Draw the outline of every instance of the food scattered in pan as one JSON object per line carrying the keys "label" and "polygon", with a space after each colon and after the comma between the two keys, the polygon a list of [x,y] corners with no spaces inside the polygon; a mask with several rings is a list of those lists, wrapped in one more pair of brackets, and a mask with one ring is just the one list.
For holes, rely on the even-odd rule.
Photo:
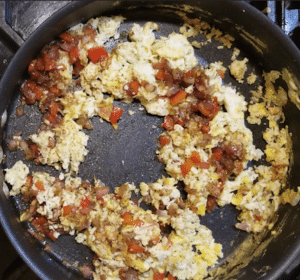
{"label": "food scattered in pan", "polygon": [[[92,18],[87,24],[80,24],[61,34],[59,39],[44,47],[37,58],[33,59],[28,68],[30,76],[21,86],[22,105],[17,108],[16,115],[21,116],[25,105],[37,105],[43,116],[39,129],[27,139],[23,139],[21,133],[16,133],[8,143],[9,150],[23,150],[26,160],[32,160],[38,165],[50,165],[62,172],[56,178],[45,172],[32,172],[24,162],[18,161],[10,168],[6,169],[5,179],[12,187],[10,195],[21,194],[30,207],[21,215],[21,221],[30,221],[36,230],[29,230],[37,239],[42,240],[46,237],[54,241],[62,234],[74,235],[77,242],[89,246],[95,254],[93,267],[85,266],[81,267],[84,276],[96,279],[203,279],[223,255],[221,244],[215,242],[211,230],[201,224],[201,217],[215,209],[231,203],[240,211],[236,228],[249,232],[256,233],[274,227],[273,218],[280,204],[290,203],[295,206],[299,200],[299,193],[285,188],[292,149],[288,127],[280,128],[278,123],[285,119],[281,108],[287,103],[287,95],[283,88],[276,89],[274,83],[280,76],[279,72],[264,73],[265,88],[259,87],[252,95],[250,104],[233,86],[225,84],[222,80],[227,70],[239,82],[253,84],[257,77],[253,74],[245,76],[248,58],[238,59],[239,49],[233,49],[231,66],[227,69],[218,61],[207,66],[200,66],[194,52],[194,46],[200,48],[201,44],[187,39],[207,29],[196,20],[184,24],[179,33],[174,32],[165,37],[156,38],[155,32],[160,26],[152,21],[143,25],[133,24],[130,29],[128,42],[120,43],[109,53],[104,45],[111,38],[118,39],[120,24],[126,20],[123,16]],[[159,137],[158,160],[163,163],[169,176],[160,178],[153,182],[141,182],[139,187],[126,181],[112,193],[95,174],[94,181],[84,181],[78,175],[80,165],[88,154],[87,145],[89,138],[85,131],[93,129],[91,118],[96,116],[110,123],[116,130],[124,111],[113,103],[115,99],[128,103],[138,99],[148,113],[163,118],[162,126],[164,131]],[[267,144],[264,151],[255,147],[251,130],[245,125],[245,112],[249,113],[247,121],[252,124],[260,124],[263,117],[268,120],[269,126],[262,135]],[[222,36],[216,30],[206,35],[208,39],[215,38],[230,49],[233,38],[229,36]],[[252,166],[249,162],[258,161],[265,156],[268,164]],[[187,197],[182,199],[178,185],[183,184]],[[146,210],[141,207],[141,201],[153,206],[153,210]],[[140,200],[131,199],[132,193],[140,194]],[[133,111],[127,112],[134,118]]]}

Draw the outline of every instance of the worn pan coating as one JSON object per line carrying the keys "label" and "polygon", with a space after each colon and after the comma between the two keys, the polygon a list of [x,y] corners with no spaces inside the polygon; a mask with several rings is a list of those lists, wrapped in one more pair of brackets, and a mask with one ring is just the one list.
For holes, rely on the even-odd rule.
{"label": "worn pan coating", "polygon": [[[166,7],[162,4],[171,5],[171,2],[131,1],[117,2],[107,1],[89,2],[85,1],[71,3],[56,13],[38,28],[17,52],[0,83],[0,91],[1,139],[6,159],[2,164],[3,169],[11,166],[16,159],[21,159],[23,155],[19,152],[8,153],[5,144],[11,135],[17,130],[22,130],[24,136],[33,133],[39,125],[40,117],[38,111],[31,106],[25,107],[25,117],[15,118],[15,108],[18,104],[19,86],[26,77],[27,66],[32,58],[36,56],[43,46],[53,40],[61,33],[74,24],[87,21],[91,17],[106,15],[121,14],[129,20],[123,25],[120,30],[127,30],[132,22],[143,23],[150,20],[159,23],[161,28],[157,35],[167,35],[173,30],[177,31],[182,21],[173,11],[180,10],[184,4],[196,7],[187,14],[192,18],[199,17],[236,38],[235,44],[249,60],[249,66],[260,78],[263,70],[281,70],[285,67],[296,77],[300,76],[300,53],[293,43],[285,36],[281,30],[256,9],[244,2],[189,1],[183,2],[176,2],[176,6]],[[88,148],[90,152],[86,160],[80,167],[79,176],[92,181],[94,175],[112,188],[126,181],[138,183],[142,181],[149,182],[155,180],[164,174],[164,167],[155,159],[156,139],[161,132],[159,126],[163,119],[148,115],[139,109],[142,105],[135,103],[131,105],[120,104],[123,108],[136,110],[135,118],[123,115],[118,131],[114,131],[110,125],[105,123],[100,126],[98,119],[93,119],[94,130],[89,133],[90,139]],[[1,222],[11,241],[19,253],[41,279],[82,279],[82,275],[74,268],[67,265],[78,261],[79,265],[91,263],[93,253],[81,244],[77,244],[70,236],[62,236],[54,243],[50,241],[38,242],[26,230],[29,225],[18,222],[19,213],[25,206],[20,197],[8,199],[1,187],[0,194],[0,214]],[[247,266],[243,266],[243,259],[236,265],[242,267],[234,279],[277,279],[297,257],[300,245],[299,206],[294,207],[284,206],[279,210],[279,219],[274,229],[280,228],[281,233],[270,241],[268,233],[260,243],[269,243],[262,252],[253,258]],[[238,211],[228,205],[202,218],[201,222],[210,228],[216,241],[223,244],[224,257],[219,263],[226,267],[226,258],[230,255],[247,239],[249,235],[234,228]],[[300,113],[294,104],[290,103],[285,108],[286,122],[289,126],[294,144],[294,164],[289,181],[291,188],[297,188],[300,180],[297,174],[300,162],[299,140],[300,132]],[[232,50],[227,49],[217,50],[216,43],[211,43],[195,51],[201,64],[222,60],[228,66]],[[227,74],[225,78],[225,83],[231,83],[248,98],[251,87],[246,84],[237,84],[234,79]],[[255,142],[259,147],[263,147],[260,129],[250,128],[254,130]],[[28,162],[33,170],[47,170],[55,173],[52,168],[37,167]],[[111,41],[108,49],[127,38],[124,34],[118,41]],[[47,242],[53,248],[50,253],[44,249]],[[197,40],[205,40],[200,35]],[[4,176],[1,171],[1,184]],[[254,253],[259,251],[260,246]]]}

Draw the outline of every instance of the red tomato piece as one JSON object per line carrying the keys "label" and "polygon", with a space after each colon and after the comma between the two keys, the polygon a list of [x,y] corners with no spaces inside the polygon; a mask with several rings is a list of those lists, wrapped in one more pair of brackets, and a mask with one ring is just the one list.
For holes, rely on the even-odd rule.
{"label": "red tomato piece", "polygon": [[68,205],[64,206],[63,207],[63,215],[69,215],[67,214],[71,213],[72,210],[70,206]]}
{"label": "red tomato piece", "polygon": [[113,106],[113,107],[110,117],[110,122],[113,124],[117,124],[118,120],[120,119],[122,114],[123,114],[123,109],[120,108],[116,106]]}
{"label": "red tomato piece", "polygon": [[145,251],[145,249],[140,245],[136,242],[131,242],[131,241],[127,243],[128,247],[128,252],[131,253],[141,253]]}
{"label": "red tomato piece", "polygon": [[133,220],[132,214],[128,212],[126,212],[120,217],[124,219],[123,220],[122,224],[125,225],[139,226],[139,227],[143,225],[145,223],[142,220],[138,219]]}
{"label": "red tomato piece", "polygon": [[78,45],[72,49],[69,54],[70,55],[71,63],[72,64],[73,64],[78,60],[79,56]]}
{"label": "red tomato piece", "polygon": [[163,280],[165,277],[165,273],[163,273],[155,272],[153,276],[153,280]]}
{"label": "red tomato piece", "polygon": [[181,171],[184,178],[188,173],[189,173],[191,169],[195,164],[192,160],[193,159],[189,159],[185,161],[186,162],[181,165]]}
{"label": "red tomato piece", "polygon": [[164,71],[165,70],[161,69],[156,73],[156,76],[155,74],[156,79],[164,81],[162,80],[165,80],[165,76]]}
{"label": "red tomato piece", "polygon": [[83,208],[85,208],[89,206],[90,202],[89,198],[87,197],[86,197],[82,199],[80,203],[80,206]]}
{"label": "red tomato piece", "polygon": [[224,77],[224,72],[222,70],[218,69],[217,72],[221,78],[222,80]]}
{"label": "red tomato piece", "polygon": [[207,134],[209,133],[210,129],[209,123],[208,125],[203,125],[201,129],[202,133]]}
{"label": "red tomato piece", "polygon": [[92,63],[97,63],[104,60],[108,58],[108,54],[105,48],[101,46],[102,47],[95,47],[88,50],[88,56]]}
{"label": "red tomato piece", "polygon": [[217,204],[217,198],[213,196],[209,195],[208,194],[206,208],[207,212],[211,212],[212,210],[216,208]]}
{"label": "red tomato piece", "polygon": [[179,91],[176,95],[171,98],[170,97],[170,102],[172,105],[176,105],[183,101],[185,98],[187,94],[184,90],[180,90],[182,91]]}
{"label": "red tomato piece", "polygon": [[199,168],[204,169],[209,169],[210,165],[208,162],[202,162],[199,164]]}
{"label": "red tomato piece", "polygon": [[47,219],[46,218],[42,216],[43,217],[39,217],[34,220],[35,224],[39,225],[43,225],[47,223]]}
{"label": "red tomato piece", "polygon": [[74,38],[70,33],[66,32],[63,33],[58,36],[65,41],[69,43],[72,43],[74,39]]}
{"label": "red tomato piece", "polygon": [[56,62],[55,60],[50,58],[48,54],[49,53],[44,53],[44,68],[47,72],[48,71],[52,70],[56,68]]}
{"label": "red tomato piece", "polygon": [[212,149],[213,154],[212,155],[213,158],[218,161],[222,161],[221,160],[223,156],[223,149],[220,147],[216,147]]}
{"label": "red tomato piece", "polygon": [[31,73],[32,71],[36,70],[37,63],[37,59],[33,59],[33,61],[32,59],[28,67],[28,72]]}
{"label": "red tomato piece", "polygon": [[201,159],[199,153],[196,151],[192,151],[190,159],[194,162],[192,163],[199,164],[201,163]]}
{"label": "red tomato piece", "polygon": [[32,184],[33,177],[31,175],[27,175],[25,184],[23,185],[26,186],[24,187],[31,188]]}
{"label": "red tomato piece", "polygon": [[165,116],[164,119],[164,123],[161,125],[167,130],[172,130],[174,129],[175,121],[173,117],[169,115],[167,116]]}
{"label": "red tomato piece", "polygon": [[169,280],[177,280],[177,278],[170,274],[169,273],[167,277],[168,279]]}
{"label": "red tomato piece", "polygon": [[213,99],[215,100],[204,100],[198,103],[197,108],[198,106],[198,110],[202,113],[201,114],[207,117],[211,120],[215,117],[219,110],[218,103],[216,98]]}
{"label": "red tomato piece", "polygon": [[261,217],[256,215],[254,215],[254,219],[257,221],[261,221]]}
{"label": "red tomato piece", "polygon": [[168,144],[170,143],[170,138],[169,137],[165,135],[161,135],[159,139],[159,142],[162,147],[163,147]]}
{"label": "red tomato piece", "polygon": [[35,93],[37,101],[38,100],[40,100],[42,96],[43,92],[44,91],[40,88],[42,87],[36,86],[33,91]]}
{"label": "red tomato piece", "polygon": [[123,220],[122,224],[125,225],[134,225],[132,214],[128,212],[126,212],[120,217],[124,219]]}
{"label": "red tomato piece", "polygon": [[158,236],[157,237],[151,240],[152,244],[154,245],[158,244],[161,238],[162,237]]}
{"label": "red tomato piece", "polygon": [[40,191],[45,191],[44,185],[41,181],[37,181],[35,184],[36,188]]}
{"label": "red tomato piece", "polygon": [[57,102],[53,102],[50,107],[50,114],[54,116],[58,113],[58,111],[59,103]]}
{"label": "red tomato piece", "polygon": [[140,83],[138,81],[134,80],[135,81],[130,82],[128,86],[129,86],[129,87],[135,94],[135,96],[138,92],[139,86],[140,88]]}

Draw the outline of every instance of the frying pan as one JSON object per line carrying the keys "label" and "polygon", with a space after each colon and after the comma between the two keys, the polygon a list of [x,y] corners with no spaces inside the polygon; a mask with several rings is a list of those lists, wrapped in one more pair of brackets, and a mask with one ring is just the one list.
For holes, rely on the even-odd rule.
{"label": "frying pan", "polygon": [[[25,106],[25,117],[15,118],[15,109],[18,104],[19,86],[27,76],[27,65],[38,53],[44,45],[50,42],[68,28],[80,22],[86,22],[89,18],[104,15],[116,15],[121,14],[129,20],[121,28],[122,32],[127,30],[133,22],[142,24],[150,20],[160,23],[161,29],[157,32],[157,36],[169,34],[173,30],[177,31],[183,20],[173,11],[186,11],[190,18],[201,18],[212,25],[235,38],[234,45],[241,50],[241,57],[249,57],[248,69],[258,75],[259,79],[255,85],[239,84],[227,73],[223,82],[234,85],[249,100],[249,91],[262,82],[262,72],[286,68],[295,77],[300,76],[300,54],[297,48],[284,33],[259,11],[245,2],[217,1],[197,1],[178,2],[126,1],[117,2],[109,1],[93,2],[89,1],[79,2],[75,1],[62,8],[39,27],[16,53],[1,81],[0,88],[1,143],[6,157],[2,162],[2,169],[9,167],[23,155],[19,152],[7,152],[6,143],[15,131],[22,130],[24,137],[34,132],[39,125],[41,117],[33,106]],[[285,205],[280,208],[274,229],[279,233],[273,236],[268,231],[262,235],[250,235],[234,228],[238,211],[228,205],[222,208],[218,208],[201,219],[201,223],[206,225],[212,230],[215,241],[223,244],[224,258],[220,260],[218,269],[214,270],[212,279],[237,279],[278,279],[298,257],[300,248],[299,206],[292,207]],[[161,132],[160,125],[162,119],[151,116],[140,110],[141,105],[137,102],[130,105],[118,104],[121,108],[135,110],[134,118],[124,115],[120,121],[118,130],[114,131],[109,124],[104,123],[100,125],[98,119],[93,119],[94,130],[89,133],[90,139],[88,148],[90,152],[85,161],[80,167],[79,177],[91,180],[94,175],[113,188],[126,181],[138,183],[142,181],[151,182],[165,174],[163,165],[155,159],[156,139]],[[41,279],[83,279],[76,266],[91,264],[93,253],[87,248],[77,243],[69,235],[61,236],[55,243],[48,240],[41,242],[36,240],[27,232],[28,224],[19,222],[18,217],[26,206],[20,197],[8,197],[5,185],[0,189],[0,217],[2,225],[15,248],[25,261]],[[285,107],[286,122],[292,134],[294,161],[289,178],[289,187],[294,189],[299,185],[300,146],[298,142],[300,135],[300,110],[290,101]],[[218,43],[212,42],[197,50],[196,54],[202,65],[217,61],[223,61],[225,66],[229,65],[232,50],[225,49],[217,49]],[[260,128],[249,126],[254,132],[254,140],[257,147],[264,148]],[[30,162],[26,162],[33,171],[44,170],[56,175],[52,168],[36,166]],[[106,47],[110,50],[117,43],[127,40],[126,32],[116,41],[109,41]],[[235,263],[230,261],[236,252],[242,252],[241,248],[246,248],[246,254],[237,255]],[[0,180],[3,185],[3,172],[0,172]],[[196,40],[203,41],[205,37],[199,36]],[[223,274],[219,271],[225,269]]]}

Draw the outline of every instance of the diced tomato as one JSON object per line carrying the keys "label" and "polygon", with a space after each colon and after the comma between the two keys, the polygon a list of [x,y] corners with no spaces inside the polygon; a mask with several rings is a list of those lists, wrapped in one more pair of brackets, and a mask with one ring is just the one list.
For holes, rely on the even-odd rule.
{"label": "diced tomato", "polygon": [[34,90],[36,86],[36,82],[31,79],[30,79],[26,81],[27,86],[31,91],[35,91]]}
{"label": "diced tomato", "polygon": [[225,182],[227,179],[227,174],[226,170],[223,170],[225,169],[219,167],[219,168],[216,169],[216,171],[219,175],[220,180],[223,182]]}
{"label": "diced tomato", "polygon": [[165,273],[163,273],[155,272],[153,276],[153,280],[163,280],[165,277]]}
{"label": "diced tomato", "polygon": [[209,133],[210,129],[210,125],[209,124],[207,125],[203,125],[201,129],[202,133],[207,134]]}
{"label": "diced tomato", "polygon": [[88,50],[88,56],[92,63],[97,63],[104,60],[108,58],[108,54],[105,48],[101,46],[102,47],[95,47]]}
{"label": "diced tomato", "polygon": [[58,113],[58,111],[59,103],[57,102],[53,102],[50,107],[50,114],[54,116]]}
{"label": "diced tomato", "polygon": [[187,77],[194,77],[194,71],[192,70],[190,70],[188,71],[183,74]]}
{"label": "diced tomato", "polygon": [[189,173],[191,169],[195,164],[192,160],[193,159],[189,159],[185,161],[186,162],[181,165],[181,171],[184,178],[188,173]]}
{"label": "diced tomato", "polygon": [[86,197],[82,199],[80,203],[80,206],[83,208],[85,208],[89,206],[90,202],[89,198],[87,197]]}
{"label": "diced tomato", "polygon": [[196,151],[192,151],[190,159],[196,164],[200,164],[201,163],[201,159],[199,153]]}
{"label": "diced tomato", "polygon": [[139,227],[143,225],[145,223],[142,220],[138,219],[133,220],[132,214],[128,212],[126,212],[120,217],[124,219],[123,220],[122,224],[125,225],[139,226]]}
{"label": "diced tomato", "polygon": [[110,117],[110,122],[113,124],[117,124],[118,120],[120,119],[123,112],[123,109],[120,108],[116,106],[113,106],[113,107]]}
{"label": "diced tomato", "polygon": [[133,241],[132,243],[131,241],[127,243],[128,247],[128,252],[131,253],[141,253],[145,251],[145,249],[140,245],[136,242]]}
{"label": "diced tomato", "polygon": [[224,77],[224,72],[220,69],[218,69],[217,72],[221,78],[222,80]]}
{"label": "diced tomato", "polygon": [[36,95],[36,99],[39,100],[41,99],[43,92],[44,91],[40,88],[42,87],[36,86],[33,91],[34,91],[34,92]]}
{"label": "diced tomato", "polygon": [[56,68],[56,62],[55,60],[50,58],[48,53],[44,53],[44,68],[47,72],[48,71],[52,70]]}
{"label": "diced tomato", "polygon": [[254,215],[254,219],[257,221],[261,221],[261,217],[256,215]]}
{"label": "diced tomato", "polygon": [[161,238],[162,237],[158,236],[157,237],[151,240],[152,244],[154,245],[158,244]]}
{"label": "diced tomato", "polygon": [[54,126],[60,123],[61,123],[62,119],[59,115],[59,114],[54,115],[50,114],[50,112],[46,113],[48,114],[45,114],[47,120]]}
{"label": "diced tomato", "polygon": [[75,77],[76,78],[78,77],[81,70],[85,68],[84,67],[81,63],[80,60],[77,60],[73,66],[73,74]]}
{"label": "diced tomato", "polygon": [[26,82],[28,88],[33,92],[35,93],[35,98],[38,100],[40,100],[43,92],[41,88],[36,84],[36,82],[30,79]]}
{"label": "diced tomato", "polygon": [[67,214],[71,213],[72,210],[70,206],[68,205],[64,206],[63,207],[63,215],[69,215]]}
{"label": "diced tomato", "polygon": [[135,226],[142,227],[140,226],[144,225],[144,222],[141,220],[139,219],[137,219],[133,221]]}
{"label": "diced tomato", "polygon": [[27,175],[25,184],[24,185],[25,187],[30,188],[32,186],[32,182],[33,178],[31,175]]}
{"label": "diced tomato", "polygon": [[212,210],[216,208],[217,204],[217,198],[213,196],[209,195],[208,195],[207,199],[206,208],[207,212],[211,212]]}
{"label": "diced tomato", "polygon": [[38,59],[35,59],[31,60],[31,61],[28,67],[28,72],[30,73],[35,70],[36,70],[37,60]]}
{"label": "diced tomato", "polygon": [[159,139],[159,144],[160,142],[161,147],[163,147],[168,144],[170,143],[170,138],[169,137],[165,135],[161,135]]}
{"label": "diced tomato", "polygon": [[186,125],[185,124],[185,122],[179,119],[176,119],[176,124],[178,124],[182,126]]}
{"label": "diced tomato", "polygon": [[34,223],[41,226],[47,223],[47,219],[45,217],[41,216],[42,217],[37,217],[34,221]]}
{"label": "diced tomato", "polygon": [[210,165],[208,162],[202,162],[198,165],[200,169],[209,169]]}
{"label": "diced tomato", "polygon": [[114,194],[114,198],[117,200],[120,200],[121,198],[122,197],[117,194]]}
{"label": "diced tomato", "polygon": [[243,169],[243,164],[240,162],[236,162],[234,163],[235,167],[235,168],[237,172],[241,172]]}
{"label": "diced tomato", "polygon": [[164,123],[161,125],[167,130],[172,130],[174,129],[175,121],[173,117],[169,115],[167,116],[165,116],[164,119]]}
{"label": "diced tomato", "polygon": [[178,279],[169,273],[167,277],[168,279],[169,280],[176,280]]}
{"label": "diced tomato", "polygon": [[39,152],[38,147],[35,143],[31,143],[33,144],[30,144],[30,148],[34,154],[38,154]]}
{"label": "diced tomato", "polygon": [[128,212],[126,212],[120,217],[124,219],[123,220],[122,224],[125,225],[134,225],[133,220],[132,214]]}
{"label": "diced tomato", "polygon": [[65,41],[69,43],[72,43],[74,39],[74,38],[70,33],[66,32],[63,33],[58,36]]}
{"label": "diced tomato", "polygon": [[128,86],[130,90],[127,92],[131,92],[127,94],[132,95],[133,95],[133,96],[137,94],[138,92],[139,86],[140,88],[140,83],[138,81],[134,80],[135,81],[131,81],[128,85]]}
{"label": "diced tomato", "polygon": [[61,92],[60,89],[57,88],[57,86],[52,86],[50,89],[51,92],[57,96],[60,96]]}
{"label": "diced tomato", "polygon": [[43,232],[45,235],[53,241],[56,241],[57,239],[54,234],[55,232],[54,230],[50,229],[44,229]]}
{"label": "diced tomato", "polygon": [[37,59],[36,68],[38,71],[44,71],[45,65],[44,66],[44,61],[43,57],[40,57]]}
{"label": "diced tomato", "polygon": [[211,120],[213,119],[218,112],[219,110],[217,98],[215,96],[214,100],[203,100],[199,102],[197,106],[199,111],[201,112],[201,114],[207,117]]}
{"label": "diced tomato", "polygon": [[56,121],[54,116],[50,114],[48,114],[47,119],[49,122],[55,124]]}
{"label": "diced tomato", "polygon": [[220,147],[216,147],[212,149],[213,154],[212,155],[213,158],[218,161],[222,161],[221,160],[223,156],[223,149]]}
{"label": "diced tomato", "polygon": [[170,102],[172,105],[176,105],[183,101],[185,98],[187,94],[185,91],[186,90],[182,90],[180,91],[179,91],[176,95],[171,98],[170,97]]}
{"label": "diced tomato", "polygon": [[34,81],[30,79],[26,82],[28,88],[34,93],[35,93],[35,96],[37,100],[40,100],[43,92],[41,88],[41,87],[38,86],[35,81]]}
{"label": "diced tomato", "polygon": [[79,56],[78,45],[72,49],[69,54],[70,55],[71,63],[72,64],[73,64],[78,60]]}
{"label": "diced tomato", "polygon": [[156,79],[161,80],[165,80],[165,76],[164,71],[165,70],[161,69],[156,73],[156,76],[155,74]]}
{"label": "diced tomato", "polygon": [[40,191],[45,191],[44,185],[41,181],[37,181],[35,184],[36,188]]}

